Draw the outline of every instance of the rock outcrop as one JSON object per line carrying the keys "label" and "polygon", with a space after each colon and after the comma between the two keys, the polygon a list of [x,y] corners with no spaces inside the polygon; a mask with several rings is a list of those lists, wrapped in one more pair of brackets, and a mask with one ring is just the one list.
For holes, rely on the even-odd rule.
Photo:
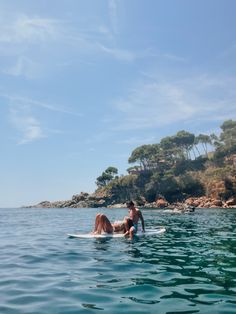
{"label": "rock outcrop", "polygon": [[[36,205],[30,206],[27,207],[44,208],[98,208],[102,207],[115,208],[125,208],[127,204],[123,203],[116,203],[112,196],[102,191],[90,194],[83,192],[79,194],[73,195],[71,200],[57,201],[54,202],[44,201]],[[223,201],[220,199],[211,197],[203,196],[201,197],[192,197],[188,198],[183,202],[176,203],[170,204],[162,197],[158,198],[155,202],[149,203],[143,198],[141,203],[140,200],[136,202],[138,206],[146,208],[181,208],[184,206],[188,206],[196,208],[236,208],[236,197],[231,197],[228,201]]]}
{"label": "rock outcrop", "polygon": [[40,202],[40,203],[36,205],[30,206],[28,207],[45,208],[64,208],[68,207],[73,208],[78,208],[99,207],[105,207],[108,205],[107,196],[104,195],[100,196],[96,194],[91,194],[82,192],[79,194],[73,195],[71,200],[59,201],[52,202],[46,201]]}
{"label": "rock outcrop", "polygon": [[236,200],[235,198],[231,198],[230,200],[224,202],[221,199],[204,196],[200,197],[193,197],[186,199],[184,203],[187,205],[196,207],[197,208],[222,208],[220,207],[227,208],[232,208],[236,207]]}

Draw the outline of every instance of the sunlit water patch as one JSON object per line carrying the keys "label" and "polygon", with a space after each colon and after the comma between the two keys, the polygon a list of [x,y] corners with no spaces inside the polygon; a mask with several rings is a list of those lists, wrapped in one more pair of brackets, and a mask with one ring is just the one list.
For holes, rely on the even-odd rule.
{"label": "sunlit water patch", "polygon": [[[79,231],[84,233],[92,230],[97,209],[1,209],[0,214],[0,314],[41,313],[69,314],[76,313],[170,313],[236,313],[236,210],[203,209],[191,214],[175,214],[167,213],[163,210],[143,210],[147,228],[158,228],[165,225],[167,231],[163,234],[139,238],[132,241],[121,238],[95,239],[69,239],[66,234]],[[127,215],[127,209],[99,209],[113,221]]]}

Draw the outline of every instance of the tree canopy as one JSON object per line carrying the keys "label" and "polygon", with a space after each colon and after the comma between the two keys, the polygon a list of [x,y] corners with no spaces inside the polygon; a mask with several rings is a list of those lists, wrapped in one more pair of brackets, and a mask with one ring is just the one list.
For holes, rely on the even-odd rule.
{"label": "tree canopy", "polygon": [[102,174],[102,175],[98,177],[96,183],[98,187],[103,187],[105,186],[114,179],[115,175],[119,174],[118,173],[118,169],[114,167],[111,167],[111,166],[107,168]]}
{"label": "tree canopy", "polygon": [[187,131],[182,130],[173,135],[162,138],[159,143],[142,145],[136,148],[132,151],[128,161],[132,166],[127,169],[128,175],[119,177],[117,168],[113,167],[108,167],[97,179],[96,183],[99,188],[105,188],[111,191],[116,196],[116,200],[123,202],[131,198],[139,199],[143,197],[150,202],[155,201],[158,195],[162,195],[169,201],[173,201],[182,200],[187,197],[192,196],[200,196],[207,192],[207,188],[204,184],[202,177],[208,178],[204,175],[204,171],[212,169],[209,173],[220,167],[219,173],[224,174],[221,178],[225,183],[226,194],[231,196],[234,191],[232,180],[227,174],[232,173],[233,167],[225,165],[225,157],[236,152],[236,121],[231,120],[227,120],[221,126],[222,131],[219,136],[212,134],[201,134],[195,135]]}

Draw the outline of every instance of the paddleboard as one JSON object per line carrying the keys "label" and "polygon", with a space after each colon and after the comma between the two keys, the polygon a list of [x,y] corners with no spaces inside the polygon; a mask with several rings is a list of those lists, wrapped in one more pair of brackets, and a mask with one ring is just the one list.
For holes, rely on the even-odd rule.
{"label": "paddleboard", "polygon": [[[71,238],[120,238],[124,237],[124,234],[120,233],[106,234],[96,234],[89,233],[85,234],[68,234],[68,237]],[[151,236],[161,234],[165,232],[166,230],[164,227],[163,228],[157,229],[148,229],[144,232],[138,231],[139,232],[134,235],[139,237],[142,236]]]}

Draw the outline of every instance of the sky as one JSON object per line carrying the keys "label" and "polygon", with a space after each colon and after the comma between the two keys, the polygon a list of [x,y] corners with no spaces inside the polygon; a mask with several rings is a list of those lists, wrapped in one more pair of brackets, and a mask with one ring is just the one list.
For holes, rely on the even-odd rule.
{"label": "sky", "polygon": [[1,145],[0,174],[0,207],[15,207],[34,204],[44,201],[66,200],[82,191],[92,193],[96,188],[95,179],[109,166],[117,167],[120,175],[127,175],[128,159],[134,149],[144,144],[158,143],[162,138],[183,130],[197,134],[219,134],[221,124],[228,119],[236,119],[236,1],[232,0],[86,0],[10,0],[0,0],[0,141]]}

